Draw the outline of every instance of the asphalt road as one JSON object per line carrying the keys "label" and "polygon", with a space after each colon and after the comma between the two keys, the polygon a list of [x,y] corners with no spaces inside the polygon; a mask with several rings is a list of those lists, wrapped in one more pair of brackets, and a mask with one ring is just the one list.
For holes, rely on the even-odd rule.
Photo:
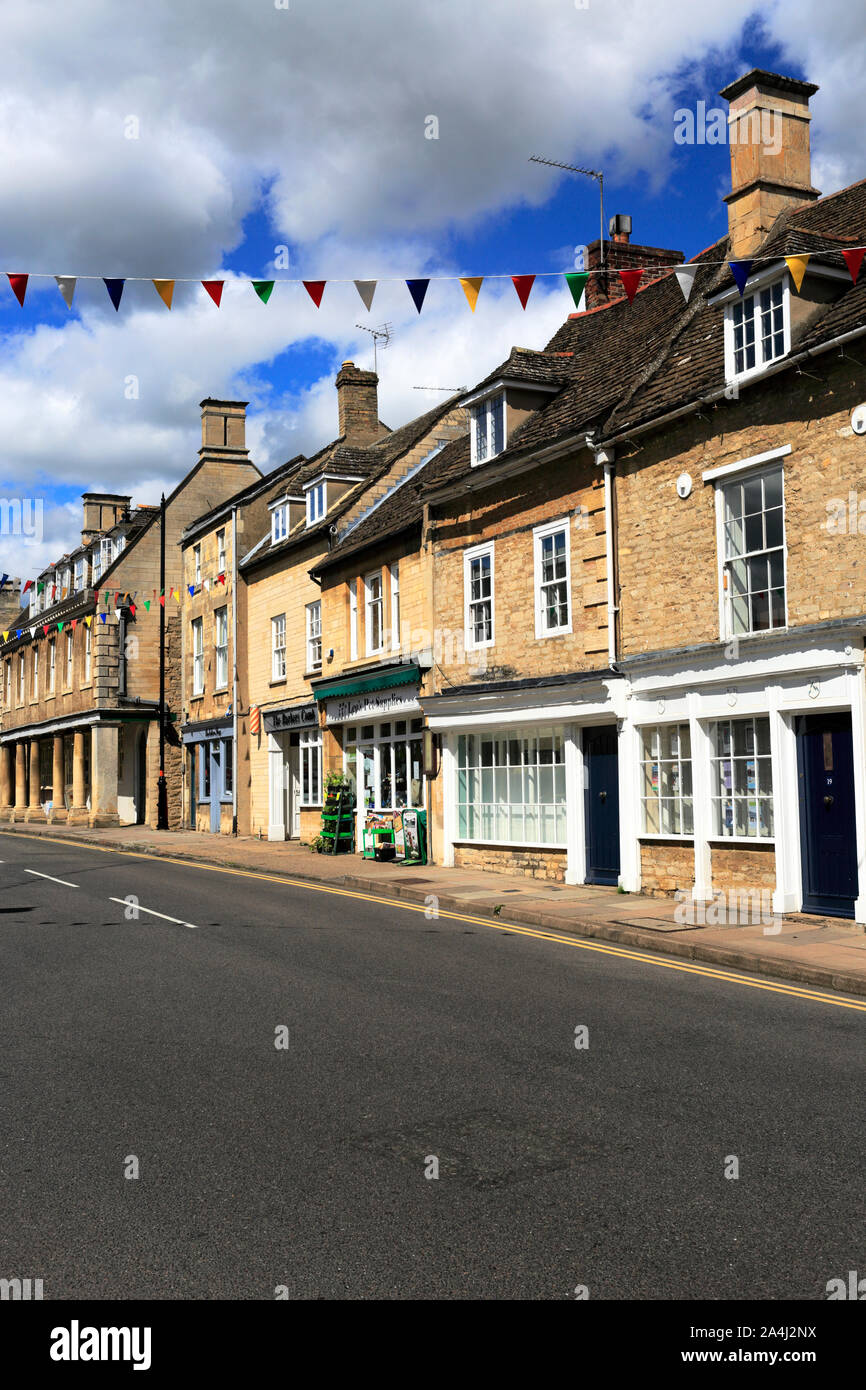
{"label": "asphalt road", "polygon": [[[866,1269],[866,1193],[863,1135],[866,1012],[834,1004],[676,968],[612,950],[594,950],[343,894],[0,834],[0,1277],[43,1278],[45,1298],[272,1299],[280,1286],[293,1298],[570,1298],[581,1284],[593,1299],[823,1299],[828,1280]],[[588,1028],[588,1048],[574,1047],[577,1027]],[[274,1046],[279,1028],[288,1029],[288,1047]]]}

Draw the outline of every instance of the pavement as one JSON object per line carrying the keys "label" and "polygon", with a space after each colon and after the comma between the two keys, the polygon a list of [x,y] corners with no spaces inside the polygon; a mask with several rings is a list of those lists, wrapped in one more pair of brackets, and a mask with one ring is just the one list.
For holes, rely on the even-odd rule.
{"label": "pavement", "polygon": [[866,1267],[862,1134],[866,1001],[581,938],[457,913],[426,917],[423,907],[383,897],[371,875],[358,890],[331,883],[113,851],[104,845],[9,834],[0,848],[0,1278],[42,1278],[46,1299],[618,1300],[825,1300],[829,1281]]}
{"label": "pavement", "polygon": [[410,866],[367,860],[358,855],[323,856],[296,842],[272,843],[254,838],[214,836],[195,832],[157,832],[144,827],[97,829],[30,823],[0,824],[0,834],[39,836],[93,846],[286,877],[299,881],[337,884],[383,898],[436,907],[438,911],[466,913],[624,945],[853,994],[866,994],[866,931],[849,921],[801,914],[723,925],[677,921],[678,904],[672,899],[623,894],[601,887],[559,885],[518,876],[436,866]]}

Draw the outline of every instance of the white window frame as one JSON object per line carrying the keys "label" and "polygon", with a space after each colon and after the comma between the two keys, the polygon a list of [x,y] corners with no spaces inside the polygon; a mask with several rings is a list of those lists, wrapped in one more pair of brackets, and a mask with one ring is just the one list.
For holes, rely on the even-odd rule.
{"label": "white window frame", "polygon": [[[790,292],[790,279],[786,270],[763,283],[747,283],[743,294],[725,305],[724,332],[725,372],[726,380],[741,382],[760,375],[769,367],[784,360],[790,352],[791,339]],[[782,312],[783,352],[765,360],[760,320],[761,316],[760,297],[764,291],[770,291],[780,284],[782,291]],[[738,308],[744,314],[750,300],[755,318],[755,365],[738,372],[736,368],[735,332],[734,316]]]}
{"label": "white window frame", "polygon": [[286,661],[286,615],[283,613],[272,617],[271,622],[272,646],[272,681],[281,681],[286,679],[287,666]]}
{"label": "white window frame", "polygon": [[197,589],[201,586],[202,578],[202,548],[200,543],[193,546],[194,578],[194,585]]}
{"label": "white window frame", "polygon": [[86,556],[81,556],[75,562],[74,585],[74,591],[77,593],[82,591],[86,586]]}
{"label": "white window frame", "polygon": [[[775,774],[770,743],[766,752],[758,753],[757,737],[754,739],[752,757],[756,763],[756,774],[760,771],[756,760],[762,759],[770,768],[771,786],[769,796],[758,793],[758,779],[756,775],[755,790],[752,798],[756,804],[757,835],[726,834],[720,827],[720,804],[723,798],[717,794],[718,782],[718,765],[725,761],[749,761],[749,755],[734,755],[733,747],[728,758],[718,752],[718,733],[720,725],[751,724],[755,733],[758,722],[770,724],[769,715],[744,715],[714,719],[710,725],[710,779],[711,825],[710,839],[713,843],[748,845],[762,844],[775,845],[775,835],[761,834],[760,802],[769,800],[773,813],[773,823],[775,832]],[[733,826],[737,825],[735,804],[732,809]],[[735,794],[732,788],[731,796],[735,801]]]}
{"label": "white window frame", "polygon": [[[640,767],[640,839],[679,839],[691,844],[695,836],[695,807],[694,764],[691,743],[691,727],[688,719],[643,725],[638,728]],[[690,802],[692,829],[668,830],[661,828],[654,831],[647,827],[647,769],[654,764],[659,766],[658,791],[653,800],[657,808],[660,828],[663,821],[663,801],[676,801],[681,828],[684,822],[684,804]],[[654,756],[650,739],[657,734],[660,743],[664,733],[673,729],[678,731],[677,757]],[[662,764],[676,765],[677,790],[672,796],[665,798],[662,794]],[[688,767],[691,792],[683,793],[683,767]],[[684,731],[688,739],[689,753],[684,757],[682,740]]]}
{"label": "white window frame", "polygon": [[[49,642],[48,687],[47,693],[53,695],[56,690],[56,640],[52,638]],[[38,663],[38,648],[34,647],[37,657]]]}
{"label": "white window frame", "polygon": [[357,660],[358,656],[358,608],[357,579],[352,579],[349,584],[349,612],[350,644],[350,660]]}
{"label": "white window frame", "polygon": [[284,539],[287,534],[288,528],[288,507],[285,505],[274,507],[271,516],[271,543],[275,544]]}
{"label": "white window frame", "polygon": [[322,649],[321,598],[306,605],[306,648],[307,672],[320,671],[322,667]]}
{"label": "white window frame", "polygon": [[90,626],[85,626],[84,674],[84,681],[89,682],[91,678],[92,640],[92,632]]}
{"label": "white window frame", "polygon": [[224,527],[216,532],[217,556],[217,573],[221,574],[225,573],[226,565],[226,531]]}
{"label": "white window frame", "polygon": [[33,656],[32,660],[31,683],[31,701],[36,701],[39,697],[39,649],[38,644],[34,643],[32,648]]}
{"label": "white window frame", "polygon": [[[365,648],[367,657],[378,654],[384,650],[385,643],[384,624],[384,586],[382,569],[369,572],[364,578],[365,626]],[[377,646],[372,643],[373,616],[374,610],[378,610],[379,640]],[[374,582],[378,582],[378,597],[374,598],[372,594],[372,586]]]}
{"label": "white window frame", "polygon": [[[455,839],[457,843],[567,849],[569,807],[566,768],[566,738],[562,727],[546,726],[484,727],[459,733],[455,750],[455,762],[458,779],[455,812]],[[460,833],[460,810],[465,806],[467,823],[472,815],[479,814],[481,824],[475,828],[477,832],[483,828],[483,820],[496,818],[483,812],[487,806],[498,815],[501,807],[510,812],[519,805],[524,823],[524,838],[486,837],[482,833]],[[553,808],[554,821],[560,820],[556,812],[560,806],[563,812],[561,838],[545,839],[540,835],[525,836],[525,819],[527,807],[539,812],[542,807]],[[519,766],[521,791],[540,791],[542,768],[552,768],[553,801],[545,801],[538,795],[511,800],[510,772]],[[540,741],[549,739],[560,756],[552,758],[550,763],[541,761],[538,746]],[[499,800],[496,773],[504,774],[507,788],[505,801]],[[485,743],[493,744],[493,763],[483,764],[482,748]],[[511,746],[515,741],[521,744],[519,764],[511,764]],[[535,760],[524,759],[525,745],[534,746]],[[497,761],[501,744],[506,750],[506,762]],[[492,793],[490,800],[483,795],[487,778]],[[556,780],[562,783],[562,800],[556,797]],[[475,759],[469,759],[470,742],[475,750]],[[461,751],[466,753],[466,763],[461,762]],[[562,770],[558,779],[555,768]]]}
{"label": "white window frame", "polygon": [[18,704],[21,705],[25,704],[26,692],[25,654],[23,650],[19,652],[19,685]]}
{"label": "white window frame", "polygon": [[73,682],[74,639],[73,632],[69,629],[66,633],[66,651],[65,674],[65,689],[71,689]]}
{"label": "white window frame", "polygon": [[12,658],[7,658],[5,664],[5,704],[7,708],[11,708],[12,702]]}
{"label": "white window frame", "polygon": [[301,807],[318,807],[323,804],[322,787],[322,733],[320,728],[308,728],[300,730],[299,741],[299,772],[300,786],[299,803]]}
{"label": "white window frame", "polygon": [[310,486],[307,492],[307,525],[311,526],[323,518],[327,510],[327,490],[326,480],[321,480]]}
{"label": "white window frame", "polygon": [[395,563],[389,566],[390,576],[390,611],[391,633],[391,651],[399,651],[401,644],[400,593],[399,580],[399,564]]}
{"label": "white window frame", "polygon": [[[475,467],[490,461],[504,451],[507,445],[507,409],[506,392],[501,390],[470,405],[470,426],[471,466]],[[501,438],[500,448],[495,448],[494,411],[501,406],[502,415]],[[478,446],[479,427],[483,418],[484,451],[480,452]]]}
{"label": "white window frame", "polygon": [[215,634],[214,638],[215,652],[215,690],[226,690],[228,686],[228,609],[226,605],[215,610]]}
{"label": "white window frame", "polygon": [[192,648],[193,662],[192,666],[193,696],[201,696],[204,692],[204,653],[203,630],[203,617],[198,617],[192,620]]}
{"label": "white window frame", "polygon": [[[464,648],[468,651],[481,650],[495,645],[495,561],[494,542],[491,541],[471,547],[464,551],[463,559],[464,577]],[[477,643],[474,639],[474,625],[472,621],[471,573],[472,563],[477,559],[481,559],[485,556],[489,556],[490,564],[490,625],[491,635],[489,639]]]}
{"label": "white window frame", "polygon": [[[568,517],[538,526],[533,529],[535,603],[535,639],[543,639],[571,634],[572,630],[572,605],[570,549],[571,529]],[[565,583],[566,589],[567,620],[564,624],[549,628],[545,627],[544,615],[546,610],[543,598],[543,563],[542,548],[544,539],[565,531],[565,575],[563,580],[555,580],[550,583]]]}
{"label": "white window frame", "polygon": [[[715,486],[715,507],[717,574],[720,641],[730,642],[734,639],[746,641],[783,631],[789,626],[787,562],[788,558],[785,474],[783,461],[792,451],[792,446],[787,444],[760,454],[725,465],[702,471],[702,481]],[[778,468],[782,471],[783,575],[785,598],[785,626],[734,633],[732,618],[732,595],[725,585],[727,563],[725,533],[725,487],[730,483],[744,481],[747,476],[774,471]]]}

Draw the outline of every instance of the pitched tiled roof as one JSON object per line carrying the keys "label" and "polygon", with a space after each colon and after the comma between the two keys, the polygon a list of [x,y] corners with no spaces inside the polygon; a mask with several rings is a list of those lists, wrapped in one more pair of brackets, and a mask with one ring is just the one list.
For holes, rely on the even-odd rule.
{"label": "pitched tiled roof", "polygon": [[382,436],[366,447],[346,445],[344,435],[331,442],[304,463],[291,478],[292,488],[300,488],[327,471],[360,477],[362,481],[350,488],[316,525],[309,527],[303,522],[298,524],[288,536],[274,544],[269,533],[256,545],[241,562],[241,567],[257,564],[274,555],[317,536],[324,537],[338,518],[346,512],[366,486],[383,476],[400,457],[411,450],[454,406],[459,397],[455,394],[424,414]]}
{"label": "pitched tiled roof", "polygon": [[551,350],[540,351],[519,347],[513,347],[507,359],[472,389],[477,391],[500,379],[538,385],[559,386],[568,380],[573,362],[573,351]]}

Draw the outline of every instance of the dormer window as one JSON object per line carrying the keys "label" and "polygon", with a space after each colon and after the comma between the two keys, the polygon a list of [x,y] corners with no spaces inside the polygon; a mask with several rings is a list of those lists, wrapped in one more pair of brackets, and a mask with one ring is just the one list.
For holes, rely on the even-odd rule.
{"label": "dormer window", "polygon": [[505,444],[505,392],[501,393],[471,406],[471,462],[473,466],[491,459],[503,451]]}
{"label": "dormer window", "polygon": [[114,539],[114,558],[117,558],[125,548],[125,535],[121,533]]}
{"label": "dormer window", "polygon": [[287,505],[282,505],[272,509],[271,520],[271,536],[272,544],[275,544],[286,537],[288,529],[288,509]]}
{"label": "dormer window", "polygon": [[725,325],[725,359],[726,377],[729,381],[739,380],[762,371],[785,356],[790,348],[789,290],[786,277],[780,277],[771,283],[757,286],[751,291],[726,306]]}
{"label": "dormer window", "polygon": [[85,588],[86,580],[86,558],[83,556],[75,560],[74,583],[74,590],[76,593],[80,592]]}
{"label": "dormer window", "polygon": [[325,515],[326,507],[326,483],[322,480],[310,488],[307,493],[307,524],[312,525]]}

